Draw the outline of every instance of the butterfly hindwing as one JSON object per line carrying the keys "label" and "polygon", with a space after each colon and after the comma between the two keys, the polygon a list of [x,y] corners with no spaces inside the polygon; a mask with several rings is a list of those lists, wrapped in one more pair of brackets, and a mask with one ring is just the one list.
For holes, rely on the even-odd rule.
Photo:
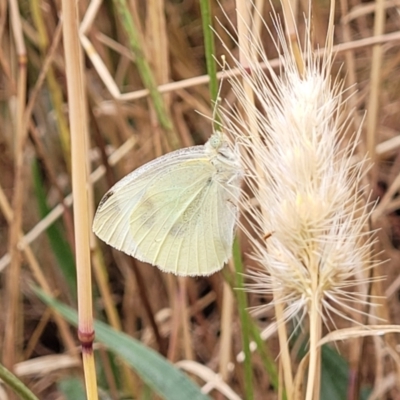
{"label": "butterfly hindwing", "polygon": [[214,168],[203,159],[197,159],[184,162],[174,167],[167,175],[153,181],[139,203],[134,208],[130,217],[130,226],[136,247],[133,256],[158,266],[163,270],[177,274],[188,275],[205,274],[208,265],[214,265],[218,270],[224,261],[220,259],[227,257],[214,250],[211,237],[213,212],[216,206],[218,193],[221,189],[213,177]]}

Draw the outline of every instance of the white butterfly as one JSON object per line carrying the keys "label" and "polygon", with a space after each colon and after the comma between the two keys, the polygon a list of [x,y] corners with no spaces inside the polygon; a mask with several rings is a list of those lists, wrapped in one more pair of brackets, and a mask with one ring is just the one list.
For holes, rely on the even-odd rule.
{"label": "white butterfly", "polygon": [[230,148],[226,136],[219,132],[215,132],[205,145],[190,147],[169,153],[146,164],[129,174],[113,186],[104,196],[99,205],[94,219],[93,230],[97,236],[110,245],[140,260],[158,266],[161,270],[179,275],[209,275],[221,269],[231,255],[243,172],[238,157]]}

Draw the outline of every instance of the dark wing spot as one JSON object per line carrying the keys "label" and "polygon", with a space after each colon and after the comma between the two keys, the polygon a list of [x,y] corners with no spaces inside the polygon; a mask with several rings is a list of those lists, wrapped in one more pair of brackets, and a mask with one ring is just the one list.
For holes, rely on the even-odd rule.
{"label": "dark wing spot", "polygon": [[107,201],[110,197],[114,195],[114,192],[111,190],[105,194],[101,200],[98,206],[98,209],[100,209]]}

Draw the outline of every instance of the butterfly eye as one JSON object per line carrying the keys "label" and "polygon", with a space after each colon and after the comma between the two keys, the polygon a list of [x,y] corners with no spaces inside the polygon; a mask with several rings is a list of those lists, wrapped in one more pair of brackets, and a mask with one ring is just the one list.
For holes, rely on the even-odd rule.
{"label": "butterfly eye", "polygon": [[235,159],[235,156],[230,148],[227,143],[224,143],[218,150],[218,155],[227,160],[231,160]]}
{"label": "butterfly eye", "polygon": [[217,131],[211,136],[208,142],[211,147],[219,151],[220,147],[224,144],[224,139],[221,132]]}

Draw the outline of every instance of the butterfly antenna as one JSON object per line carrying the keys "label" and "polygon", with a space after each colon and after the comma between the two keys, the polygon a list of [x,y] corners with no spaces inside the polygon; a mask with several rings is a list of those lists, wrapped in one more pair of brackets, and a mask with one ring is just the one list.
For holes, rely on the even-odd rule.
{"label": "butterfly antenna", "polygon": [[[219,106],[222,100],[220,94],[221,96],[222,87],[224,80],[224,74],[222,74],[218,89],[217,96],[214,102],[214,106],[212,118],[213,120],[213,127],[214,133],[222,131],[221,130],[222,126],[221,117],[219,113]],[[226,69],[226,58],[223,54],[221,57],[222,61],[222,72],[224,73]]]}

